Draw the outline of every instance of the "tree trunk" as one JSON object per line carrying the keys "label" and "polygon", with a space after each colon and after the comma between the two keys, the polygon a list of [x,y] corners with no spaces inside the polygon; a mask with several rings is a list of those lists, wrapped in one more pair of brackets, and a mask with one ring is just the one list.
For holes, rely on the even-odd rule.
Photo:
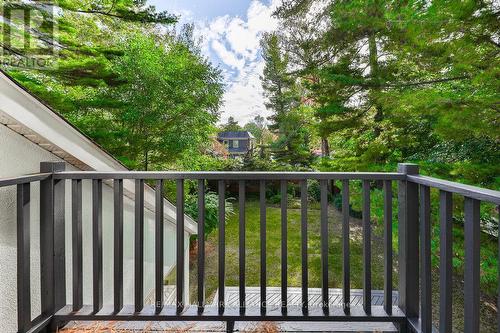
{"label": "tree trunk", "polygon": [[329,145],[328,138],[321,138],[321,145],[322,157],[326,157],[330,156],[330,149]]}
{"label": "tree trunk", "polygon": [[146,149],[144,152],[144,171],[148,171],[148,152]]}
{"label": "tree trunk", "polygon": [[[377,84],[379,84],[380,78],[378,59],[378,54],[376,38],[375,33],[372,33],[369,37],[368,41],[369,43],[369,56],[370,74],[373,80]],[[380,93],[380,88],[376,87],[371,90],[376,94],[372,94],[372,100],[375,107],[376,111],[374,118],[376,125],[375,123],[374,133],[377,138],[381,132],[380,123],[383,119],[383,109],[381,104],[377,100],[378,96],[376,96],[379,91]]]}

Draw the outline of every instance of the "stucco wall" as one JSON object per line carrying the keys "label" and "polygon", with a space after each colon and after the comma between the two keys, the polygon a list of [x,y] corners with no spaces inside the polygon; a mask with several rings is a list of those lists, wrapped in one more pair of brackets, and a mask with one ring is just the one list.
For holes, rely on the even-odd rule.
{"label": "stucco wall", "polygon": [[[17,332],[16,253],[16,187],[0,188],[0,326],[3,332]],[[1,124],[0,126],[0,178],[39,172],[40,161],[60,161],[59,158]],[[103,256],[104,304],[112,304],[113,298],[113,189],[105,184],[103,188]],[[39,183],[33,183],[31,189],[31,210],[30,214],[31,238],[31,259],[32,319],[40,314],[40,274],[39,233]],[[133,274],[134,236],[134,202],[125,196],[124,201],[124,304],[133,304],[134,286]],[[91,185],[89,180],[83,180],[83,264],[84,286],[84,304],[92,304],[92,298],[91,195]],[[154,213],[146,208],[145,212],[144,255],[145,260],[144,275],[144,293],[146,297],[152,290],[154,285]],[[66,240],[67,302],[71,303],[72,280],[71,255],[71,183],[67,180],[66,187]],[[171,223],[165,223],[164,242],[165,273],[169,271],[175,263],[175,228]],[[186,260],[186,278],[188,282],[188,256]],[[186,232],[186,254],[188,250],[188,235]],[[75,170],[73,166],[67,165],[67,170]]]}

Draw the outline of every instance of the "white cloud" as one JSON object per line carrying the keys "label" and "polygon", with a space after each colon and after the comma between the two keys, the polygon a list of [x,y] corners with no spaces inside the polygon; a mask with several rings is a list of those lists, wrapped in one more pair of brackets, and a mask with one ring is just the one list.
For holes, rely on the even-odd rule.
{"label": "white cloud", "polygon": [[242,70],[246,62],[242,58],[238,59],[237,55],[228,50],[219,40],[215,39],[211,41],[211,47],[217,55],[225,64],[234,69]]}
{"label": "white cloud", "polygon": [[222,109],[222,122],[226,121],[228,117],[232,116],[242,124],[259,114],[265,116],[270,115],[264,105],[263,91],[260,80],[264,66],[260,53],[260,40],[263,34],[277,29],[277,21],[271,14],[281,1],[273,0],[269,6],[257,0],[253,0],[248,7],[246,19],[236,16],[227,15],[218,17],[208,22],[198,23],[197,32],[203,39],[202,50],[208,56],[216,55],[221,64],[228,82],[226,92],[224,96],[225,104]]}

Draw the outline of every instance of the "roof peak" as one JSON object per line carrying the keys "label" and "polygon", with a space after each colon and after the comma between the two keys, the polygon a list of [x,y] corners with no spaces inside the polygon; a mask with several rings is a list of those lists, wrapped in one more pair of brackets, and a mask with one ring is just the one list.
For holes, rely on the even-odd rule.
{"label": "roof peak", "polygon": [[254,136],[248,131],[243,130],[241,131],[222,131],[218,133],[218,137],[221,138],[254,138]]}

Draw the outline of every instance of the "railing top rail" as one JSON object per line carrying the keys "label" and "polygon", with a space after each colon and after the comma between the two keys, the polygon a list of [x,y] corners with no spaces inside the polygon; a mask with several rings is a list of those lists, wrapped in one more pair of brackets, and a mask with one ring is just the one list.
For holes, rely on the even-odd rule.
{"label": "railing top rail", "polygon": [[5,178],[0,179],[0,187],[3,187],[15,185],[29,183],[43,180],[51,176],[53,174],[51,173],[40,173],[36,174],[32,174],[28,175],[20,176]]}
{"label": "railing top rail", "polygon": [[[344,179],[355,180],[405,180],[461,195],[475,199],[490,202],[500,206],[500,191],[497,191],[421,175],[406,175],[402,173],[385,172],[236,172],[214,171],[191,172],[163,171],[122,171],[118,172],[72,171],[66,172],[58,172],[54,173],[54,178],[59,179],[196,179],[219,180],[278,180],[329,179],[340,180]],[[3,187],[44,180],[52,175],[51,173],[40,173],[0,179],[0,187]]]}
{"label": "railing top rail", "polygon": [[440,179],[426,176],[416,175],[408,175],[407,180],[415,183],[428,186],[449,192],[459,194],[464,196],[482,201],[485,201],[500,205],[500,191],[497,191],[459,183]]}
{"label": "railing top rail", "polygon": [[134,171],[112,172],[103,172],[84,171],[80,172],[58,172],[53,175],[57,179],[195,179],[218,180],[293,180],[316,179],[316,180],[327,179],[372,180],[404,180],[406,175],[401,173],[365,172],[236,172],[214,171],[193,172],[159,171]]}

